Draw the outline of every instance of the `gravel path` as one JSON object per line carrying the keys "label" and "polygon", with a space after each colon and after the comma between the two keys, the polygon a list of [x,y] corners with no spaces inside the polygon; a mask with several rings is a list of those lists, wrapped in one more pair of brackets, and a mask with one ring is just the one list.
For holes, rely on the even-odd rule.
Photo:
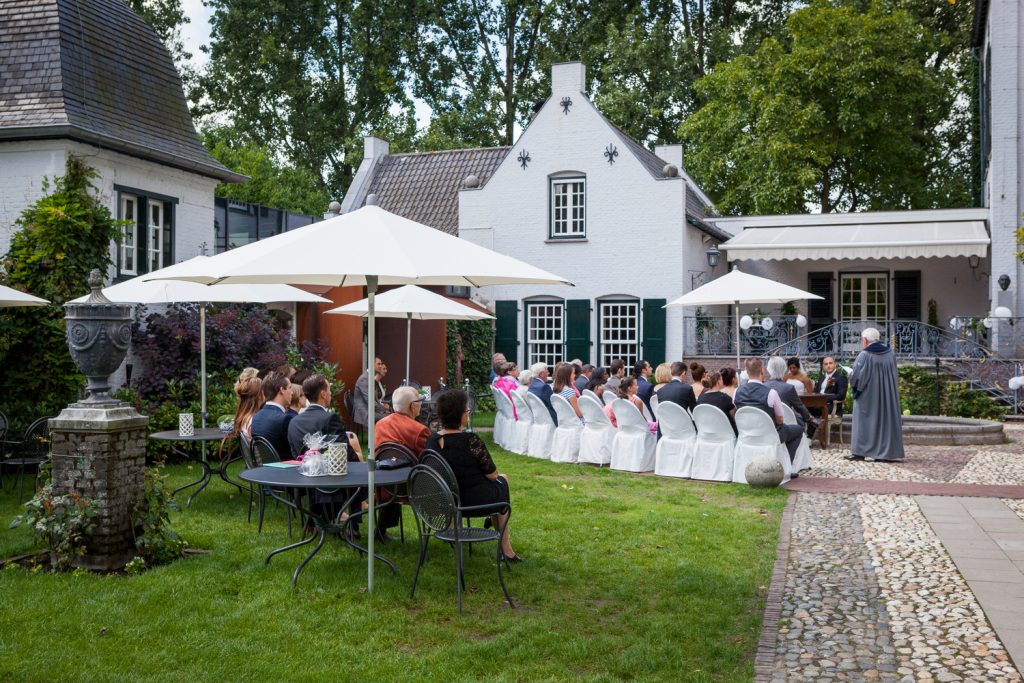
{"label": "gravel path", "polygon": [[854,495],[801,493],[798,498],[792,524],[788,569],[777,638],[775,665],[770,681],[1018,681],[1022,679],[988,624],[982,610],[912,498],[906,496]]}

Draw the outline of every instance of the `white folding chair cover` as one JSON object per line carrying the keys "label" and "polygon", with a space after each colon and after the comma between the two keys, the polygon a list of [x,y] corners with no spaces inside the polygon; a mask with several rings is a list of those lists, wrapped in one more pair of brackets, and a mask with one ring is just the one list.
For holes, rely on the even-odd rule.
{"label": "white folding chair cover", "polygon": [[550,451],[551,460],[555,462],[574,463],[578,462],[581,435],[583,426],[571,405],[564,397],[556,394],[552,396],[552,403],[558,418],[558,424],[555,430]]}
{"label": "white folding chair cover", "polygon": [[[811,440],[804,434],[802,435],[801,440],[792,463],[792,471],[798,473],[806,469],[814,468],[815,464],[810,447]],[[789,405],[783,403],[784,417],[785,424],[794,425],[799,424],[794,411]]]}
{"label": "white folding chair cover", "polygon": [[635,472],[647,472],[654,469],[655,459],[656,437],[649,430],[647,420],[635,406],[625,399],[616,399],[611,406],[619,426],[612,445],[611,469]]}
{"label": "white folding chair cover", "polygon": [[588,396],[600,402],[600,398],[598,397],[596,393],[589,389],[585,389],[581,391],[581,396]]}
{"label": "white folding chair cover", "polygon": [[514,428],[515,419],[511,401],[506,393],[496,387],[492,386],[491,391],[495,401],[496,409],[494,424],[493,440],[503,448],[507,449],[510,441],[511,432]]}
{"label": "white folding chair cover", "polygon": [[650,408],[656,418],[653,419],[657,419],[657,409],[659,404],[659,400],[656,393],[653,393],[650,399]]}
{"label": "white folding chair cover", "polygon": [[603,401],[605,405],[609,405],[615,401],[617,397],[616,392],[606,389],[603,394]]}
{"label": "white folding chair cover", "polygon": [[745,473],[746,465],[755,458],[762,456],[775,457],[783,467],[785,474],[784,480],[790,478],[791,472],[788,451],[780,441],[774,421],[768,414],[759,408],[749,406],[738,409],[735,416],[738,433],[732,481],[746,484]]}
{"label": "white folding chair cover", "polygon": [[510,397],[515,407],[517,416],[518,416],[513,428],[508,449],[513,452],[523,454],[528,452],[529,437],[533,422],[532,410],[520,392],[513,391]]}
{"label": "white folding chair cover", "polygon": [[616,431],[605,413],[598,399],[583,394],[578,401],[584,417],[584,426],[580,437],[579,462],[606,465],[611,462],[612,446]]}
{"label": "white folding chair cover", "polygon": [[735,437],[731,424],[724,412],[712,405],[702,404],[695,407],[692,414],[697,432],[696,449],[691,470],[691,477],[695,479],[722,481],[730,481],[732,477],[735,452]]}
{"label": "white folding chair cover", "polygon": [[689,478],[691,474],[696,447],[697,431],[689,414],[680,405],[670,402],[658,406],[656,412],[662,436],[657,442],[656,452],[655,473],[664,476]]}
{"label": "white folding chair cover", "polygon": [[550,459],[550,451],[555,429],[555,425],[546,406],[535,394],[527,392],[526,401],[533,413],[533,421],[530,430],[527,452],[531,457],[543,459]]}

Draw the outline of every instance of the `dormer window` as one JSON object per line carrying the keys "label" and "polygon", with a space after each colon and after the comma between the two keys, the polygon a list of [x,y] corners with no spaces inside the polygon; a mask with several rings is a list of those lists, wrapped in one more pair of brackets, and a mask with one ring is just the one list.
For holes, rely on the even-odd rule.
{"label": "dormer window", "polygon": [[570,176],[564,176],[552,177],[550,181],[550,206],[549,239],[586,239],[586,178],[582,175],[575,174]]}

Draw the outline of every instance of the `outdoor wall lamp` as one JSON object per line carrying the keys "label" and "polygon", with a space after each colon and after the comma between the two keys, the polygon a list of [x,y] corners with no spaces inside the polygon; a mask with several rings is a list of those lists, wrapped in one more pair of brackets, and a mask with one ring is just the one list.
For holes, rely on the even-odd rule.
{"label": "outdoor wall lamp", "polygon": [[720,251],[715,244],[710,247],[705,252],[708,265],[713,269],[719,265],[720,261]]}
{"label": "outdoor wall lamp", "polygon": [[[748,331],[754,324],[752,317],[749,315],[745,315],[740,318],[739,325],[742,331]],[[767,331],[772,329],[774,325],[774,321],[769,317],[762,318],[759,324],[761,328]]]}
{"label": "outdoor wall lamp", "polygon": [[968,257],[969,267],[973,270],[977,269],[980,265],[980,258],[977,254],[973,254]]}
{"label": "outdoor wall lamp", "polygon": [[999,276],[997,281],[1002,291],[1006,291],[1011,284],[1011,280],[1009,276],[1005,274]]}
{"label": "outdoor wall lamp", "polygon": [[1010,308],[1003,306],[997,306],[992,313],[993,318],[1006,320],[1011,326],[1015,323],[1012,318],[1013,314]]}

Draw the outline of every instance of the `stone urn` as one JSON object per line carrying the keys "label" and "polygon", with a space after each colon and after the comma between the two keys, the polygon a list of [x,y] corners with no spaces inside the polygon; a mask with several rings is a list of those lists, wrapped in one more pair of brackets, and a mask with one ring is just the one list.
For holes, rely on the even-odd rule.
{"label": "stone urn", "polygon": [[768,456],[759,456],[749,462],[743,472],[749,485],[755,488],[771,488],[778,487],[786,476],[782,465],[776,458]]}
{"label": "stone urn", "polygon": [[102,277],[98,269],[94,269],[89,276],[90,294],[85,302],[65,304],[66,337],[72,358],[79,370],[86,376],[88,397],[82,403],[98,403],[111,402],[109,377],[124,361],[131,339],[131,304],[113,303],[102,294]]}

